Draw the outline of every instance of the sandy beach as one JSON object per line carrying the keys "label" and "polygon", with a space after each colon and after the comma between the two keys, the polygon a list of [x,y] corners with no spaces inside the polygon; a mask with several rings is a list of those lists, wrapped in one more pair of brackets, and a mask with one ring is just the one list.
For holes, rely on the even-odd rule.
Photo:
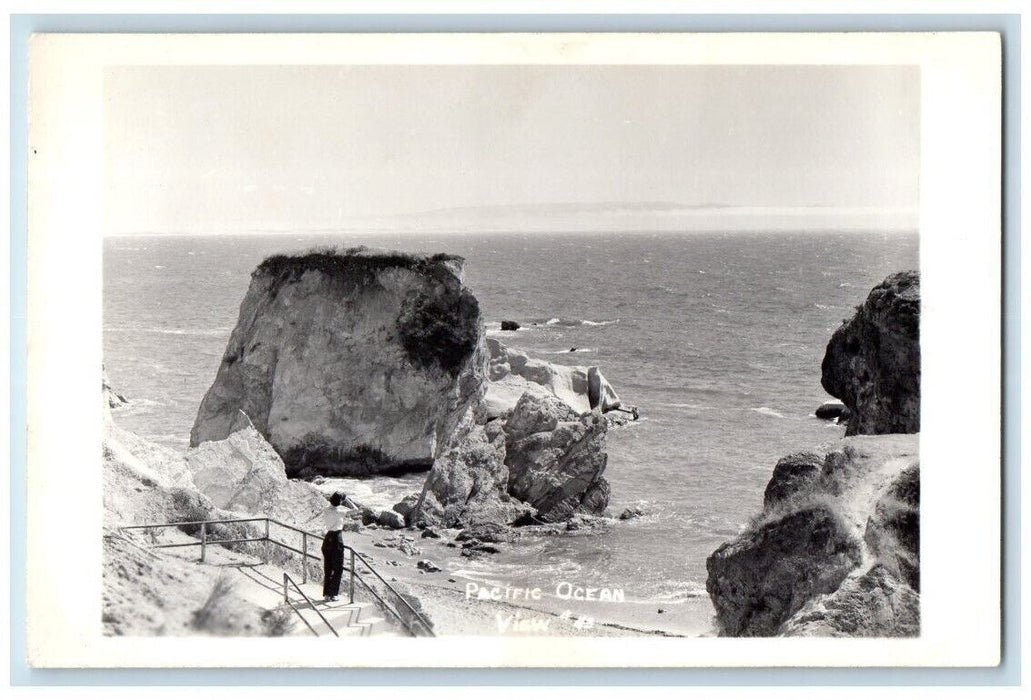
{"label": "sandy beach", "polygon": [[[364,556],[391,585],[418,598],[439,634],[489,635],[508,634],[547,636],[639,636],[643,634],[666,636],[714,636],[712,625],[699,625],[711,608],[707,598],[701,597],[670,603],[636,602],[629,595],[623,600],[601,600],[607,595],[600,589],[589,592],[590,584],[571,581],[559,590],[527,589],[496,578],[488,581],[472,577],[467,569],[469,558],[462,555],[461,542],[452,542],[457,531],[440,530],[441,539],[422,537],[419,530],[392,530],[369,526],[358,532],[346,533],[345,542]],[[439,567],[440,571],[430,572],[419,569],[418,562],[427,560]],[[597,600],[578,600],[573,597],[595,596]],[[489,558],[492,554],[476,554],[475,558]],[[505,543],[491,545],[503,549]]]}

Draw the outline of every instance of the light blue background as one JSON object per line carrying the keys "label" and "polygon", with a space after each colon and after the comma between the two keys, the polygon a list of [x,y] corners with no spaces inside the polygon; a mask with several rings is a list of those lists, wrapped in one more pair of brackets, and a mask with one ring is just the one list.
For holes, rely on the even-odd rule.
{"label": "light blue background", "polygon": [[[11,290],[11,684],[16,685],[717,685],[1015,685],[1020,683],[1020,298],[1020,118],[1020,15],[299,15],[240,15],[15,15],[11,17]],[[28,37],[35,32],[189,32],[208,33],[297,32],[504,32],[926,31],[997,31],[1003,35],[1004,161],[1003,222],[1003,412],[1003,662],[998,668],[984,669],[494,669],[304,670],[300,669],[32,670],[25,665],[25,563],[26,443],[25,413],[26,303],[26,90]]]}

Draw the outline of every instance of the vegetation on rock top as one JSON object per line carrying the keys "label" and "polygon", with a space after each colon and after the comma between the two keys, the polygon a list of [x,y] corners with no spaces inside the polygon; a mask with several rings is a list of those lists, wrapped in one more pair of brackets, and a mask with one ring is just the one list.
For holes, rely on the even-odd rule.
{"label": "vegetation on rock top", "polygon": [[257,266],[254,275],[266,274],[280,281],[296,280],[306,271],[316,271],[336,279],[364,278],[379,271],[396,267],[419,272],[441,269],[441,263],[452,262],[465,262],[461,256],[440,253],[429,256],[393,251],[376,251],[363,246],[344,248],[327,246],[314,248],[306,252],[295,254],[277,254],[268,257]]}

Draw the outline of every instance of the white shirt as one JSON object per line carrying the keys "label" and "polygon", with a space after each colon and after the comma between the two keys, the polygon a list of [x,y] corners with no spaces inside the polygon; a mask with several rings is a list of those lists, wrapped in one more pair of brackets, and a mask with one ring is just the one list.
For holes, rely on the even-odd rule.
{"label": "white shirt", "polygon": [[349,509],[342,505],[337,507],[330,506],[324,509],[322,513],[323,522],[326,530],[329,531],[341,530],[345,522],[345,517]]}

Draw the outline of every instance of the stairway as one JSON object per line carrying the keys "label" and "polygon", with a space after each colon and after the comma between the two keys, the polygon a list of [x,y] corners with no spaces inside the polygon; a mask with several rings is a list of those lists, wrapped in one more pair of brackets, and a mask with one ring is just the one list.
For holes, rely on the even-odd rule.
{"label": "stairway", "polygon": [[[347,602],[346,595],[336,602],[322,600],[321,584],[303,584],[297,584],[314,604],[315,611],[292,587],[288,588],[290,600],[300,616],[321,636],[333,636],[315,610],[322,614],[340,636],[400,636],[398,629],[381,615],[375,603],[366,601]],[[258,563],[254,564],[238,564],[232,568],[234,574],[235,592],[250,602],[267,609],[289,608],[283,598],[283,571],[273,566]],[[312,636],[311,629],[303,623],[297,623],[290,634],[304,636]]]}
{"label": "stairway", "polygon": [[[334,637],[318,613],[322,614],[340,637],[351,636],[404,636],[403,629],[392,619],[385,618],[374,602],[357,600],[353,603],[348,603],[346,585],[340,600],[332,603],[323,599],[321,583],[301,583],[299,574],[290,574],[297,585],[314,604],[314,608],[291,586],[287,590],[293,609],[284,600],[283,569],[266,563],[257,557],[212,544],[207,546],[204,563],[198,560],[199,546],[151,550],[156,554],[193,562],[198,566],[218,568],[223,574],[230,577],[235,595],[264,610],[287,609],[294,624],[287,636],[313,636],[312,629],[320,637]],[[149,549],[148,544],[180,542],[197,542],[194,538],[176,530],[168,530],[149,542],[138,536],[130,539]],[[296,620],[299,615],[304,621]]]}

